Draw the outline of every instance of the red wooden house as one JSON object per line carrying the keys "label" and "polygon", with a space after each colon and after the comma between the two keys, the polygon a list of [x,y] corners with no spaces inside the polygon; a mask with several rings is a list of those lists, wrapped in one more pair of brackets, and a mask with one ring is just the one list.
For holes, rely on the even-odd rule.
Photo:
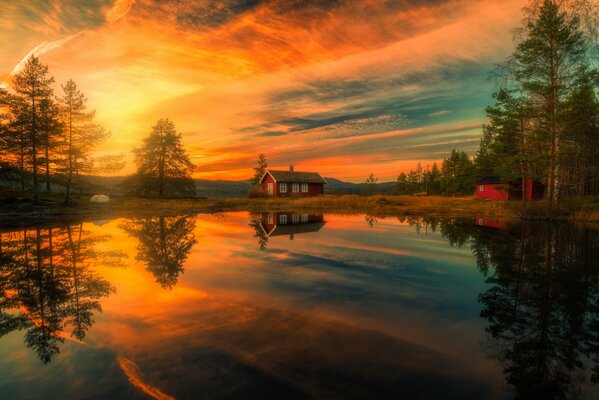
{"label": "red wooden house", "polygon": [[263,189],[268,195],[275,196],[311,196],[322,195],[324,192],[324,185],[328,182],[316,172],[295,172],[293,166],[290,166],[289,171],[267,170],[260,180],[260,183]]}
{"label": "red wooden house", "polygon": [[526,180],[523,194],[522,180],[512,181],[503,180],[496,176],[487,176],[476,182],[476,195],[477,199],[488,200],[498,200],[502,201],[513,200],[522,200],[524,195],[524,200],[537,200],[543,198],[544,188],[542,184],[538,181],[530,179]]}

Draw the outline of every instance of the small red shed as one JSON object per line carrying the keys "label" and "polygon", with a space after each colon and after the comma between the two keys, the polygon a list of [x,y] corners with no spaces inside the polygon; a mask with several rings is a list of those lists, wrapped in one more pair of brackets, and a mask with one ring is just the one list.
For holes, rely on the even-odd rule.
{"label": "small red shed", "polygon": [[496,176],[487,176],[476,182],[476,199],[505,201],[510,200],[522,200],[524,195],[524,200],[537,200],[543,198],[544,191],[544,187],[539,181],[531,179],[526,180],[524,190],[524,194],[522,188],[522,180],[512,181],[503,180]]}
{"label": "small red shed", "polygon": [[267,170],[260,180],[260,183],[263,189],[268,195],[275,196],[314,196],[324,194],[324,185],[328,182],[316,172],[301,172],[295,171],[291,165],[289,171]]}
{"label": "small red shed", "polygon": [[509,182],[503,181],[497,176],[488,176],[483,178],[476,182],[476,195],[477,199],[492,200],[498,200],[505,201],[509,200]]}

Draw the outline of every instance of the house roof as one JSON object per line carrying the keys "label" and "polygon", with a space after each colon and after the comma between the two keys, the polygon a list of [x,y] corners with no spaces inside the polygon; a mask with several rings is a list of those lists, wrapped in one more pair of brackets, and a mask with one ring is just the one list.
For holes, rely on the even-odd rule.
{"label": "house roof", "polygon": [[327,182],[319,173],[313,172],[282,171],[272,170],[267,170],[267,171],[261,180],[261,182],[268,173],[273,177],[275,181],[279,182],[296,183],[317,183],[326,184]]}
{"label": "house roof", "polygon": [[476,182],[477,185],[486,184],[502,184],[507,183],[507,182],[503,180],[498,176],[487,176],[480,179]]}

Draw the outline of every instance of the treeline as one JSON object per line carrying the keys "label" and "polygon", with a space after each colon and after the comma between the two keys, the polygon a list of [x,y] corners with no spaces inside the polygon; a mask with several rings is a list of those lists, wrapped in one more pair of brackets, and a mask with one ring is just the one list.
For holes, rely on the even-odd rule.
{"label": "treeline", "polygon": [[[73,191],[78,190],[80,194],[91,187],[83,177],[87,175],[117,172],[125,166],[124,154],[93,157],[93,150],[110,136],[110,132],[94,122],[95,112],[87,108],[87,99],[72,79],[61,85],[57,93],[54,86],[54,78],[50,75],[48,67],[42,64],[36,56],[27,60],[22,71],[15,75],[10,90],[0,89],[0,188],[30,193],[37,204],[40,200],[40,193],[50,193],[54,190],[64,193],[64,203],[69,204]],[[173,123],[167,119],[160,119],[140,147],[134,149],[137,172],[127,180],[124,186],[127,194],[148,197],[195,197],[195,187],[191,174],[195,168],[189,159]]]}
{"label": "treeline", "polygon": [[466,152],[459,150],[452,150],[450,156],[444,159],[441,164],[441,168],[435,163],[429,168],[428,164],[423,170],[422,163],[418,163],[416,169],[412,170],[408,173],[402,173],[398,176],[396,189],[399,194],[451,195],[460,194],[471,194],[474,190],[474,185],[476,181],[478,173],[474,160],[470,158]]}
{"label": "treeline", "polygon": [[42,64],[37,57],[30,57],[21,72],[17,73],[12,81],[11,91],[0,88],[0,184],[6,188],[19,188],[23,191],[30,190],[36,203],[40,200],[40,191],[51,192],[53,184],[60,185],[65,193],[64,202],[68,205],[73,188],[81,189],[83,185],[80,176],[94,172],[109,172],[123,168],[122,156],[109,156],[93,158],[92,151],[97,145],[109,137],[110,132],[94,122],[94,111],[88,110],[86,98],[72,79],[59,86],[58,94],[55,92],[54,79],[50,74],[47,66]]}
{"label": "treeline", "polygon": [[545,0],[529,9],[525,26],[520,30],[515,50],[498,72],[502,85],[494,95],[496,104],[487,108],[489,124],[484,126],[483,136],[476,160],[478,170],[485,175],[500,175],[506,179],[537,179],[545,183],[550,211],[559,207],[560,198],[565,196],[599,195],[599,104],[596,93],[599,86],[599,73],[596,67],[596,20],[587,19],[598,11],[585,2]]}
{"label": "treeline", "polygon": [[596,95],[599,85],[599,73],[593,64],[597,49],[595,23],[589,16],[598,14],[585,2],[544,0],[534,2],[526,11],[526,23],[518,32],[515,51],[497,71],[499,88],[494,94],[495,104],[486,108],[489,123],[483,126],[483,134],[478,151],[470,159],[465,152],[456,150],[438,166],[423,171],[421,165],[414,170],[398,176],[397,191],[404,194],[422,193],[451,195],[473,193],[476,179],[486,176],[498,176],[505,180],[524,183],[531,178],[544,184],[550,212],[558,207],[562,196],[599,196],[599,102]]}
{"label": "treeline", "polygon": [[67,224],[43,228],[25,229],[18,231],[0,233],[0,337],[15,331],[24,331],[25,344],[34,350],[42,362],[49,363],[60,351],[60,346],[69,335],[79,341],[83,340],[95,321],[95,314],[102,311],[100,299],[108,296],[116,290],[111,284],[94,271],[94,267],[99,260],[105,265],[121,266],[124,253],[114,251],[110,252],[96,249],[94,245],[107,239],[107,236],[96,236],[85,230],[82,224]]}

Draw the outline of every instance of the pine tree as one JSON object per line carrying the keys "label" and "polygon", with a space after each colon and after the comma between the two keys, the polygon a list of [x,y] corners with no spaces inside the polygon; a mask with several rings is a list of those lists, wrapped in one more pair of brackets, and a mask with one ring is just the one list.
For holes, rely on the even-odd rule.
{"label": "pine tree", "polygon": [[58,156],[54,154],[58,150],[62,133],[62,124],[60,123],[59,116],[60,111],[58,105],[50,99],[43,99],[40,103],[40,116],[39,121],[41,133],[41,144],[43,147],[44,155],[41,161],[43,162],[45,169],[46,192],[51,192],[50,177],[50,165],[55,164],[58,160]]}
{"label": "pine tree", "polygon": [[513,77],[525,95],[537,103],[535,113],[539,118],[539,125],[544,137],[548,162],[547,167],[547,194],[549,198],[549,214],[559,207],[561,169],[561,137],[563,133],[564,102],[586,64],[586,46],[579,24],[579,19],[575,16],[568,16],[554,0],[544,0],[538,11],[537,16],[530,19],[524,30],[524,39],[519,43],[513,56]]}
{"label": "pine tree", "polygon": [[268,163],[265,155],[263,154],[259,154],[258,158],[257,167],[254,168],[254,174],[253,178],[249,181],[254,185],[258,185],[259,184],[260,180],[266,171],[268,167]]}
{"label": "pine tree", "polygon": [[63,96],[57,100],[62,104],[63,114],[63,121],[65,125],[66,159],[65,171],[66,175],[65,204],[69,204],[72,187],[73,177],[77,168],[77,161],[79,153],[78,149],[78,145],[83,143],[83,129],[85,129],[85,125],[93,120],[93,114],[86,112],[86,99],[73,80],[69,80],[66,84],[61,85],[63,92]]}
{"label": "pine tree", "polygon": [[191,162],[183,146],[181,134],[177,133],[173,122],[167,119],[160,119],[154,126],[149,136],[144,139],[142,146],[134,150],[136,158],[138,186],[137,193],[148,197],[156,194],[160,199],[167,195],[195,195],[195,189],[191,174],[195,167]]}
{"label": "pine tree", "polygon": [[53,94],[52,84],[55,79],[49,75],[48,67],[40,63],[38,57],[32,57],[27,60],[22,71],[15,76],[14,81],[14,90],[21,100],[24,107],[19,107],[18,110],[25,113],[18,120],[25,124],[24,131],[26,132],[29,150],[31,157],[32,173],[33,193],[34,201],[39,203],[38,170],[38,146],[41,140],[42,130],[40,127],[40,103],[44,100],[49,99]]}

